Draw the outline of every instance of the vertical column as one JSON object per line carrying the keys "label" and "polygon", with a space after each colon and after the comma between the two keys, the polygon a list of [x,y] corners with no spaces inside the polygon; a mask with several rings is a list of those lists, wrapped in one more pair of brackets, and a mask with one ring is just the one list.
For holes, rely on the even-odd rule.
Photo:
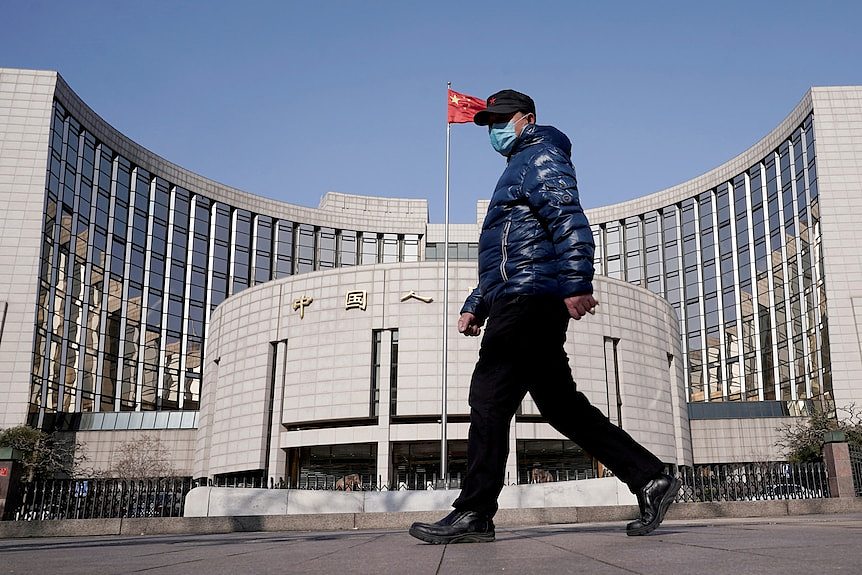
{"label": "vertical column", "polygon": [[270,482],[278,483],[282,478],[287,482],[286,457],[286,451],[280,445],[284,396],[285,379],[287,356],[287,339],[275,343],[275,352],[274,381],[271,389],[272,395],[270,399],[272,406],[271,420],[269,427],[269,437],[268,441],[269,449],[267,455],[267,466]]}
{"label": "vertical column", "polygon": [[510,422],[509,437],[509,451],[506,463],[504,478],[504,484],[518,484],[517,449],[516,419],[514,416]]}
{"label": "vertical column", "polygon": [[[736,356],[737,374],[732,374],[738,377],[739,401],[745,401],[747,391],[745,369],[745,355],[743,323],[744,310],[742,305],[741,286],[740,288],[741,278],[739,271],[740,265],[736,206],[738,189],[738,177],[729,183],[727,189],[730,214],[730,226],[732,257],[732,266],[734,294],[734,301],[737,308],[735,325],[736,329],[736,348],[733,352]],[[741,194],[744,198],[745,192],[743,186]]]}
{"label": "vertical column", "polygon": [[381,485],[389,484],[390,462],[390,406],[392,351],[392,330],[381,330],[381,336],[379,346],[377,351],[379,355],[379,366],[376,370],[376,380],[371,383],[376,387],[376,410],[372,410],[371,416],[377,415],[378,419],[377,428],[378,432],[376,473]]}
{"label": "vertical column", "polygon": [[[110,243],[111,239],[110,226],[110,215],[111,209],[110,190],[104,190],[109,194],[108,209],[109,216],[106,221],[105,230],[104,258],[102,276],[102,292],[96,295],[101,301],[96,303],[96,313],[100,316],[94,323],[101,327],[95,335],[96,345],[95,385],[94,390],[95,407],[93,411],[113,411],[102,404],[102,382],[104,366],[104,350],[106,342],[106,325],[107,317],[106,306],[109,283],[110,257]],[[106,162],[105,149],[102,144],[98,144],[95,152],[94,187],[96,194],[95,202],[99,201],[103,188],[100,182],[102,169]],[[53,289],[50,296],[53,297]],[[42,406],[46,405],[43,400]]]}
{"label": "vertical column", "polygon": [[165,258],[164,287],[162,297],[161,321],[160,325],[161,335],[159,350],[156,400],[158,409],[163,409],[165,399],[170,397],[170,389],[164,389],[167,381],[166,373],[168,329],[168,312],[171,294],[170,285],[173,270],[172,261],[174,246],[174,236],[176,193],[176,187],[172,186],[169,191],[169,203],[167,227],[167,240]]}
{"label": "vertical column", "polygon": [[[755,379],[754,384],[758,392],[758,400],[763,402],[765,380],[763,376],[762,365],[762,354],[760,322],[760,287],[756,262],[756,253],[754,237],[755,222],[753,218],[753,206],[751,180],[751,173],[745,173],[745,180],[746,212],[750,219],[748,229],[749,260],[751,272],[751,280],[753,311],[753,324],[755,347],[755,366],[756,370],[754,374]],[[761,163],[755,168],[761,172],[758,182],[762,189],[763,176]],[[746,377],[746,388],[748,382]]]}
{"label": "vertical column", "polygon": [[[140,411],[140,388],[137,384],[137,377],[132,382],[126,379],[127,374],[126,363],[127,359],[131,359],[137,364],[135,370],[136,374],[142,371],[139,359],[141,355],[136,348],[134,358],[127,358],[127,348],[130,344],[127,331],[128,319],[131,266],[134,226],[135,203],[138,192],[138,183],[137,168],[131,167],[130,172],[125,241],[126,241],[123,269],[123,276],[122,295],[118,359],[117,384],[119,388],[116,392],[120,401],[121,411],[125,400],[127,410]],[[136,346],[136,342],[132,341],[131,345]],[[141,320],[145,321],[142,315]]]}
{"label": "vertical column", "polygon": [[603,343],[607,401],[607,416],[609,420],[617,426],[622,427],[621,414],[621,404],[619,396],[619,389],[618,368],[616,351],[616,347],[619,340],[615,338],[605,337]]}
{"label": "vertical column", "polygon": [[[55,364],[52,372],[55,379],[56,393],[56,412],[66,411],[64,407],[66,392],[66,370],[69,348],[70,310],[72,298],[72,270],[75,257],[76,237],[74,233],[77,223],[78,200],[75,196],[67,198],[66,188],[74,189],[74,183],[70,186],[68,180],[78,178],[69,171],[77,175],[77,170],[68,168],[68,155],[71,148],[70,136],[74,131],[71,126],[71,117],[66,117],[64,124],[64,132],[61,159],[61,178],[58,197],[58,216],[60,224],[60,249],[66,238],[67,248],[64,261],[62,261],[63,251],[59,249],[61,260],[58,271],[61,279],[59,285],[64,295],[63,299],[57,303],[57,318],[54,323],[59,354],[52,354],[52,360]],[[63,230],[68,219],[68,230]],[[67,219],[67,208],[71,211]]]}
{"label": "vertical column", "polygon": [[147,314],[151,303],[149,294],[150,284],[150,276],[152,261],[152,242],[154,215],[155,211],[156,178],[151,176],[149,184],[149,197],[147,209],[147,232],[145,240],[145,249],[141,304],[140,327],[138,341],[138,366],[136,376],[136,405],[143,406],[143,394],[146,353],[147,339]]}
{"label": "vertical column", "polygon": [[[781,267],[782,281],[773,305],[783,304],[784,310],[783,330],[785,337],[783,344],[787,351],[784,357],[788,363],[786,379],[782,373],[782,365],[781,342],[779,336],[779,324],[775,325],[776,338],[775,342],[776,364],[778,368],[778,388],[776,398],[784,401],[797,399],[795,383],[796,376],[795,353],[793,342],[792,313],[792,297],[790,268],[788,262],[790,257],[795,258],[795,254],[791,255],[788,251],[787,240],[794,239],[794,245],[798,245],[798,241],[787,232],[785,205],[785,197],[787,193],[793,194],[792,187],[793,177],[789,167],[788,176],[791,182],[791,188],[789,192],[784,189],[787,184],[784,180],[781,154],[783,149],[788,158],[788,165],[792,160],[792,151],[789,146],[789,142],[785,141],[779,149],[779,153],[776,157],[776,180],[778,221],[777,226],[780,231],[780,246],[772,246],[773,251],[780,253],[780,263],[776,264]],[[772,256],[772,272],[775,276],[776,261]],[[785,396],[784,386],[789,393],[789,397]],[[784,301],[779,303],[778,296]],[[793,205],[791,200],[791,213],[793,210]],[[789,217],[794,218],[792,212]],[[770,230],[770,237],[774,231]],[[780,318],[776,314],[776,321]]]}
{"label": "vertical column", "polygon": [[258,245],[258,228],[260,217],[261,216],[252,212],[249,225],[250,238],[249,257],[249,261],[248,265],[249,269],[249,287],[253,287],[255,284],[255,278],[257,270],[257,257],[256,257]]}
{"label": "vertical column", "polygon": [[[691,450],[690,431],[687,437],[684,436],[683,428],[688,429],[688,418],[681,415],[684,408],[680,399],[679,394],[671,392],[671,405],[675,443],[676,461],[677,466],[688,465],[688,460],[686,457],[686,452],[691,455]],[[668,389],[673,391],[678,385],[677,369],[674,355],[667,352],[668,370]],[[681,423],[685,420],[685,424]]]}
{"label": "vertical column", "polygon": [[[776,400],[782,400],[780,365],[780,359],[778,351],[778,338],[776,310],[775,282],[773,254],[777,251],[781,254],[783,242],[779,242],[780,245],[773,245],[770,221],[773,211],[769,205],[770,186],[769,181],[769,171],[764,163],[762,183],[763,188],[763,212],[766,247],[766,262],[768,286],[768,290],[771,340],[771,348],[773,380],[773,395]],[[780,198],[779,192],[780,180],[779,160],[775,152],[771,152],[775,174],[775,181],[776,193],[779,197],[776,201],[777,205],[774,210],[780,221]]]}
{"label": "vertical column", "polygon": [[[686,316],[685,275],[685,269],[683,253],[682,212],[678,206],[674,205],[663,209],[661,213],[662,221],[662,240],[663,281],[666,282],[665,273],[667,258],[665,252],[666,242],[664,234],[665,213],[673,212],[673,224],[675,229],[676,247],[676,266],[678,273],[678,282],[677,293],[679,304],[679,313],[678,313],[682,351],[682,362],[685,384],[685,393],[687,402],[691,400],[690,362],[687,333],[688,327]],[[663,296],[667,297],[668,289],[665,282]]]}
{"label": "vertical column", "polygon": [[[720,244],[721,240],[718,214],[720,206],[719,197],[719,192],[723,187],[726,193],[729,214],[731,213],[729,191],[730,186],[728,183],[724,183],[711,192],[713,239],[713,247],[711,255],[714,259],[714,264],[716,287],[716,297],[718,317],[718,332],[719,336],[718,355],[718,374],[722,387],[722,399],[726,402],[729,398],[729,378],[731,374],[728,368],[727,353],[728,349],[725,325],[725,316],[723,302],[723,291],[724,287],[722,273]],[[703,321],[706,323],[706,316]]]}
{"label": "vertical column", "polygon": [[[84,274],[87,265],[86,258],[80,267],[78,264],[79,254],[83,253],[85,259],[88,247],[85,240],[79,236],[79,219],[82,208],[81,183],[85,137],[80,126],[70,122],[68,140],[77,137],[77,147],[73,149],[72,142],[67,142],[67,148],[75,150],[74,203],[70,239],[69,268],[69,288],[67,294],[64,325],[64,341],[62,353],[62,411],[81,412],[83,380],[80,370],[85,349],[79,344],[85,329],[85,295],[88,290]],[[68,162],[68,152],[64,156],[64,161]],[[84,216],[89,218],[89,213]]]}
{"label": "vertical column", "polygon": [[[87,151],[88,145],[92,145],[93,155],[93,164],[91,172],[87,176],[91,179],[90,190],[90,208],[87,214],[88,226],[87,236],[90,240],[85,251],[85,265],[82,300],[82,319],[80,332],[78,366],[81,393],[78,397],[74,411],[97,411],[98,399],[95,395],[95,372],[95,366],[88,365],[88,355],[89,341],[94,335],[91,331],[92,320],[91,315],[98,315],[92,313],[90,309],[92,302],[92,269],[94,261],[94,252],[95,224],[98,195],[98,150],[91,136],[85,132],[82,136],[82,149]],[[83,396],[88,391],[90,395],[90,406],[85,405]]]}
{"label": "vertical column", "polygon": [[227,271],[227,296],[234,295],[234,287],[235,267],[237,247],[236,245],[237,239],[237,235],[236,231],[238,214],[236,209],[232,207],[230,209],[230,238]]}
{"label": "vertical column", "polygon": [[[207,332],[210,325],[210,320],[212,312],[212,308],[211,304],[212,300],[213,278],[217,229],[218,202],[212,201],[210,207],[210,224],[209,228],[206,287],[204,291],[205,300],[204,315],[204,325]],[[201,350],[201,361],[203,366],[206,359],[206,352],[208,346],[204,345],[204,349]]]}
{"label": "vertical column", "polygon": [[6,318],[8,310],[8,302],[2,301],[0,307],[0,342],[2,342],[3,334],[5,327]]}
{"label": "vertical column", "polygon": [[[819,367],[820,363],[818,359],[819,351],[815,342],[819,341],[819,307],[816,302],[816,290],[818,267],[815,257],[814,236],[814,216],[812,212],[812,201],[809,184],[809,173],[808,140],[806,131],[803,126],[800,130],[800,142],[802,158],[801,165],[796,167],[796,173],[800,174],[802,179],[802,190],[796,192],[803,196],[807,216],[806,220],[807,232],[808,268],[804,266],[806,258],[801,258],[799,270],[801,295],[802,293],[803,338],[806,361],[806,394],[808,398],[813,399],[822,393],[822,371]],[[812,385],[812,376],[816,376],[817,384],[817,390]],[[809,282],[805,281],[805,271],[810,271]],[[803,235],[800,230],[800,243]],[[811,334],[816,334],[812,339]]]}
{"label": "vertical column", "polygon": [[395,490],[395,485],[390,486],[391,450],[391,444],[387,430],[387,436],[380,439],[377,443],[377,477],[374,478],[377,482],[378,489],[384,486],[389,486]]}
{"label": "vertical column", "polygon": [[[697,303],[700,327],[699,331],[701,362],[701,382],[703,397],[703,401],[710,401],[709,355],[705,325],[706,321],[704,279],[704,264],[701,237],[701,221],[700,196],[696,196],[693,200],[695,235],[695,253],[697,272],[697,280],[695,288],[697,293]],[[685,296],[688,300],[688,292]]]}
{"label": "vertical column", "polygon": [[[182,308],[180,350],[180,369],[178,381],[178,404],[181,409],[189,409],[185,404],[186,399],[191,397],[191,385],[187,382],[186,365],[190,347],[188,342],[193,259],[194,253],[194,244],[197,202],[197,195],[189,192],[187,235],[185,262],[186,266],[184,279]],[[198,409],[200,404],[198,396]]]}

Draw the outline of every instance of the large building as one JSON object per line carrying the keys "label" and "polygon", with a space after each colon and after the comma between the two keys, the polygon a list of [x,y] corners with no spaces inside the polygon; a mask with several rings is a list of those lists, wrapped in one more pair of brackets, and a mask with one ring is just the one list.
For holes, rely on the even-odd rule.
{"label": "large building", "polygon": [[[184,474],[213,478],[253,474],[274,479],[362,473],[385,483],[439,471],[443,327],[445,317],[455,319],[463,298],[476,283],[477,240],[487,202],[477,206],[477,223],[451,227],[449,308],[443,312],[443,226],[428,223],[427,202],[326,194],[318,208],[296,206],[239,191],[182,169],[135,144],[98,117],[55,72],[0,70],[0,428],[23,423],[75,433],[96,467],[107,468],[117,446],[144,433],[158,436],[172,451],[175,467]],[[672,465],[781,459],[775,444],[778,425],[811,412],[862,401],[862,356],[856,314],[862,319],[862,258],[853,239],[862,222],[862,87],[812,88],[779,126],[739,156],[684,184],[622,204],[587,211],[595,236],[599,315],[570,326],[568,349],[578,386],[617,423]],[[593,460],[543,422],[531,400],[526,399],[512,425],[509,481],[526,481],[536,466],[572,477],[601,472]],[[463,469],[468,409],[466,396],[479,342],[459,336],[451,325],[448,340],[448,433],[452,475]]]}

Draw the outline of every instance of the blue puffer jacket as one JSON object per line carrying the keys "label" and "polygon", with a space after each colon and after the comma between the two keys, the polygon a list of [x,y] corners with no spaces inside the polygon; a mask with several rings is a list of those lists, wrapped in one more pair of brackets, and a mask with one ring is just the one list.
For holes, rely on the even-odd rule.
{"label": "blue puffer jacket", "polygon": [[461,311],[473,313],[480,322],[485,320],[494,299],[504,294],[527,295],[556,295],[563,298],[573,295],[592,293],[594,243],[589,223],[580,205],[574,168],[571,162],[571,143],[563,133],[552,126],[527,125],[515,142],[506,168],[495,187],[483,225],[479,245],[479,285],[467,299]]}

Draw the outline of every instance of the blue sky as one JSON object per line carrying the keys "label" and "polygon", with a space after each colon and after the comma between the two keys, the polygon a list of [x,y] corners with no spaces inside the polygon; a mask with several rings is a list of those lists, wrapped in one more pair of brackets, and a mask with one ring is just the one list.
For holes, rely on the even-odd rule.
{"label": "blue sky", "polygon": [[[571,137],[584,207],[598,207],[658,191],[701,174],[745,150],[782,120],[812,85],[862,84],[862,3],[854,1],[600,2],[562,1],[507,2],[317,1],[59,1],[29,0],[3,3],[0,66],[57,70],[95,111],[128,137],[169,160],[212,179],[257,194],[305,206],[316,206],[324,192],[428,199],[431,222],[443,222],[447,80],[459,91],[482,97],[504,87],[525,91],[537,101],[539,123],[553,124]],[[474,222],[476,200],[489,197],[504,160],[490,149],[485,129],[469,125],[452,125],[451,222]]]}

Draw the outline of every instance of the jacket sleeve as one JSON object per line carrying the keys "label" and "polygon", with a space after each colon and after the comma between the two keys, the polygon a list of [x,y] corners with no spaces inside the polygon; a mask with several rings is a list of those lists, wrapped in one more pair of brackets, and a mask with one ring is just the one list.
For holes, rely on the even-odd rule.
{"label": "jacket sleeve", "polygon": [[467,298],[459,313],[472,313],[481,325],[487,317],[488,311],[487,306],[482,296],[478,287],[477,286]]}
{"label": "jacket sleeve", "polygon": [[557,257],[558,277],[561,292],[566,296],[592,293],[594,243],[591,228],[580,204],[575,171],[570,161],[560,153],[546,150],[529,162],[525,172],[522,190],[531,208],[552,239]]}

